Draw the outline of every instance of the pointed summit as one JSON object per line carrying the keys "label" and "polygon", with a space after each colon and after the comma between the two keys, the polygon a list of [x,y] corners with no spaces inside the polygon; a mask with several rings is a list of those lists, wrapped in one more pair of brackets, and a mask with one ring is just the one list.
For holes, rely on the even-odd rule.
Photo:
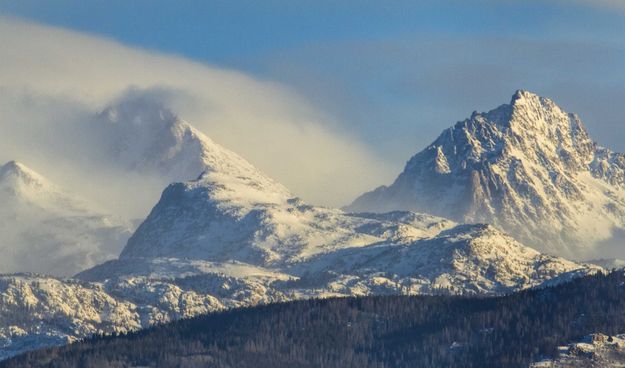
{"label": "pointed summit", "polygon": [[16,161],[11,161],[0,167],[0,187],[14,195],[26,196],[27,197],[35,194],[38,192],[50,192],[57,191],[54,185],[49,182],[46,178],[41,175],[20,162]]}
{"label": "pointed summit", "polygon": [[33,177],[40,176],[20,162],[14,160],[8,162],[4,165],[0,167],[0,178],[11,176],[29,176]]}
{"label": "pointed summit", "polygon": [[194,180],[202,175],[205,181],[212,181],[216,184],[237,182],[245,186],[247,192],[259,190],[267,192],[280,193],[285,197],[291,197],[286,188],[263,174],[242,157],[220,145],[177,115],[160,101],[158,97],[151,94],[137,93],[129,93],[116,103],[106,108],[96,119],[94,129],[100,141],[105,142],[105,154],[127,169],[132,171],[158,175],[167,179],[167,183]]}
{"label": "pointed summit", "polygon": [[559,108],[554,101],[546,97],[544,97],[530,91],[519,89],[512,96],[509,104],[512,108],[517,107],[533,105],[535,106],[540,105],[550,108]]}
{"label": "pointed summit", "polygon": [[543,99],[548,100],[534,93],[530,92],[526,90],[518,89],[520,90],[516,90],[511,99],[510,105],[514,106],[517,103],[522,102],[529,99]]}
{"label": "pointed summit", "polygon": [[0,168],[0,175],[4,175],[6,173],[4,172],[16,171],[20,170],[21,169],[19,168],[24,166],[20,163],[14,160],[8,162]]}
{"label": "pointed summit", "polygon": [[0,250],[2,254],[0,261],[0,273],[13,272],[26,272],[49,273],[62,276],[68,276],[78,271],[110,258],[116,256],[130,234],[130,225],[116,218],[100,212],[96,207],[59,188],[44,177],[20,162],[11,161],[0,167],[0,235]]}
{"label": "pointed summit", "polygon": [[613,228],[625,228],[625,158],[595,144],[577,115],[565,112],[551,100],[520,89],[513,96],[510,103],[485,113],[475,113],[469,118],[444,131],[435,142],[411,158],[403,171],[391,186],[379,188],[356,199],[347,209],[354,211],[373,211],[408,210],[427,212],[453,219],[460,222],[484,222],[493,224],[507,231],[525,243],[547,252],[573,257],[592,255],[592,250],[597,243],[611,237]]}

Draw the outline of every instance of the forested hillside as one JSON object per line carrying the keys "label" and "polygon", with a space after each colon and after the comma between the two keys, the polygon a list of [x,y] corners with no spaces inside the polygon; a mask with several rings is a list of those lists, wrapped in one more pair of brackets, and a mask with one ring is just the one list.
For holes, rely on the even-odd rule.
{"label": "forested hillside", "polygon": [[1,363],[0,367],[127,367],[132,366],[165,367],[336,367],[527,367],[529,363],[543,357],[554,356],[558,346],[596,332],[612,335],[625,331],[625,274],[620,270],[607,275],[598,274],[546,289],[524,291],[503,297],[491,298],[432,296],[393,296],[299,301],[216,313],[177,322],[122,336],[97,337],[72,345],[31,352]]}

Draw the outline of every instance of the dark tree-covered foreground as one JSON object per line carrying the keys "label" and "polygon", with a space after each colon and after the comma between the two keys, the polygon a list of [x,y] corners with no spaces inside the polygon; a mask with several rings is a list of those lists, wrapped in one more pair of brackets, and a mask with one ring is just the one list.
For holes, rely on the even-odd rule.
{"label": "dark tree-covered foreground", "polygon": [[97,337],[75,344],[28,353],[1,363],[0,367],[228,367],[234,368],[291,367],[526,367],[531,360],[555,354],[557,346],[595,332],[611,335],[625,332],[625,275],[620,271],[607,275],[596,275],[547,289],[526,291],[499,298],[479,298],[432,296],[403,297],[399,296],[354,298],[300,301],[217,313],[177,322],[122,336]]}

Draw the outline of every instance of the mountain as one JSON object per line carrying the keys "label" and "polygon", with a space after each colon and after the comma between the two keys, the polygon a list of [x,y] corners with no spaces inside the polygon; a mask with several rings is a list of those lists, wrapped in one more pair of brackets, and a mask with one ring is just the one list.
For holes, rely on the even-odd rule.
{"label": "mountain", "polygon": [[565,112],[552,101],[525,91],[517,91],[509,103],[486,113],[475,113],[469,118],[444,131],[434,142],[409,160],[404,170],[390,186],[383,186],[361,196],[345,209],[349,211],[373,211],[406,210],[427,212],[462,222],[482,222],[492,224],[508,232],[524,243],[546,252],[579,259],[595,255],[599,243],[611,238],[615,229],[623,229],[625,225],[625,155],[613,152],[594,143],[577,115]]}
{"label": "mountain", "polygon": [[[538,286],[555,284],[602,271],[600,267],[577,263],[542,254],[523,245],[493,226],[477,224],[459,224],[443,218],[406,211],[383,213],[346,213],[340,210],[313,206],[292,195],[285,187],[266,176],[241,157],[215,143],[180,119],[161,111],[154,119],[166,116],[171,125],[185,130],[193,139],[182,143],[175,152],[201,152],[196,162],[204,171],[197,179],[168,185],[149,215],[132,236],[118,258],[78,273],[72,280],[36,275],[8,275],[0,277],[0,355],[5,357],[40,346],[58,344],[100,333],[134,330],[211,311],[317,297],[394,294],[472,294],[498,295]],[[198,147],[198,151],[187,151],[186,144]],[[158,162],[151,159],[141,165]]]}
{"label": "mountain", "polygon": [[[376,367],[499,367],[524,368],[541,359],[542,364],[534,367],[623,367],[608,363],[623,362],[623,336],[613,336],[625,329],[624,273],[620,271],[606,275],[602,274],[575,279],[571,282],[543,289],[529,290],[496,298],[435,296],[375,296],[355,298],[335,298],[282,303],[212,313],[158,326],[141,332],[118,336],[97,337],[69,345],[31,352],[0,363],[1,368],[56,367],[225,367]],[[567,348],[558,347],[592,333],[592,337]],[[549,366],[547,360],[560,359],[559,353],[565,353],[571,358]],[[571,362],[592,364],[575,365]]]}
{"label": "mountain", "polygon": [[392,241],[403,243],[434,234],[443,229],[452,226],[452,222],[431,216],[405,213],[388,220],[382,216],[377,219],[357,216],[349,216],[338,210],[311,206],[270,182],[264,181],[264,177],[244,176],[235,172],[234,176],[215,171],[208,171],[197,180],[169,185],[150,214],[129,240],[119,259],[166,257],[198,259],[216,261],[236,260],[262,266],[282,265],[303,260],[315,254],[330,252],[347,247],[356,247]]}
{"label": "mountain", "polygon": [[127,270],[127,264],[137,262],[143,265],[153,259],[168,258],[214,262],[238,262],[255,267],[260,267],[301,278],[321,289],[328,288],[328,280],[334,280],[332,285],[343,294],[367,294],[375,290],[404,291],[410,293],[432,293],[448,287],[453,293],[483,292],[496,293],[534,286],[560,275],[578,270],[589,271],[592,267],[546,256],[524,246],[493,227],[482,225],[459,225],[445,219],[427,215],[399,211],[383,214],[347,214],[339,210],[312,206],[295,197],[257,171],[241,158],[233,159],[231,163],[225,171],[219,167],[207,171],[196,180],[173,184],[164,190],[160,200],[130,239],[118,260],[82,273],[77,277],[95,281],[109,278],[105,269],[116,275],[116,264]]}
{"label": "mountain", "polygon": [[116,283],[135,278],[150,280],[170,280],[183,288],[201,289],[212,294],[217,290],[222,304],[255,304],[245,300],[236,300],[229,294],[240,291],[236,288],[227,292],[219,289],[205,289],[204,284],[214,285],[216,277],[229,280],[234,285],[253,283],[263,286],[254,293],[252,300],[264,300],[279,295],[281,300],[296,299],[314,296],[340,296],[386,294],[484,294],[488,295],[501,294],[541,285],[561,282],[602,270],[600,267],[575,263],[556,257],[544,255],[520,244],[490,225],[458,225],[433,235],[405,243],[374,243],[364,246],[346,247],[313,255],[296,261],[264,266],[232,259],[225,261],[214,261],[184,258],[120,258],[79,273],[76,277],[84,281],[104,283],[108,287],[116,288]]}
{"label": "mountain", "polygon": [[[215,172],[225,173],[233,177],[246,175],[271,185],[276,189],[279,185],[260,174],[255,168],[237,155],[219,145],[180,117],[158,100],[142,94],[130,94],[106,108],[95,117],[91,123],[90,130],[95,141],[101,141],[100,154],[121,167],[134,172],[156,175],[163,178],[166,182],[163,186],[169,183],[194,179],[207,170]],[[283,187],[279,190],[287,191]]]}
{"label": "mountain", "polygon": [[35,272],[52,274],[62,276],[68,276],[117,256],[131,233],[131,226],[113,216],[104,214],[88,203],[61,189],[22,163],[12,161],[0,167],[0,247],[2,254],[0,262],[0,272]]}
{"label": "mountain", "polygon": [[[601,270],[588,265],[581,265],[561,258],[545,255],[523,245],[490,225],[458,225],[450,229],[442,231],[435,236],[418,240],[406,245],[379,245],[360,248],[349,248],[315,257],[292,268],[299,275],[335,273],[348,280],[352,291],[347,295],[358,295],[356,286],[366,292],[362,295],[398,293],[414,295],[419,294],[503,294],[537,286],[562,282]],[[334,280],[331,285],[335,287],[342,284]]]}
{"label": "mountain", "polygon": [[0,275],[0,361],[16,354],[41,347],[71,343],[79,339],[95,334],[107,334],[131,331],[172,320],[223,309],[222,305],[213,297],[206,295],[199,295],[192,291],[184,291],[174,285],[167,283],[151,282],[149,287],[136,281],[136,290],[125,293],[124,298],[117,294],[106,291],[101,285],[85,283],[74,280],[27,274]]}

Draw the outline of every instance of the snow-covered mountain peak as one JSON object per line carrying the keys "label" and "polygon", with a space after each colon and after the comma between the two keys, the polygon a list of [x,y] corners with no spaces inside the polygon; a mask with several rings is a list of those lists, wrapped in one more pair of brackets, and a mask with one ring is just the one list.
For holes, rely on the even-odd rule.
{"label": "snow-covered mountain peak", "polygon": [[511,114],[525,110],[533,110],[539,113],[544,112],[548,114],[553,111],[559,114],[567,114],[552,100],[529,91],[525,90],[517,90],[512,96],[509,104],[507,105]]}
{"label": "snow-covered mountain peak", "polygon": [[129,95],[118,103],[107,108],[96,119],[96,125],[107,143],[108,154],[131,170],[156,173],[169,179],[169,183],[196,179],[201,173],[204,184],[210,181],[217,185],[221,182],[244,184],[249,188],[254,187],[276,192],[281,192],[288,196],[286,188],[262,174],[252,165],[240,156],[218,144],[184,120],[158,100],[141,95]]}
{"label": "snow-covered mountain peak", "polygon": [[1,167],[0,168],[0,178],[4,178],[5,175],[18,174],[22,172],[29,170],[21,163],[17,161],[13,160],[8,162]]}
{"label": "snow-covered mountain peak", "polygon": [[[138,170],[181,170],[178,174],[193,175],[194,179],[169,185],[148,217],[130,239],[120,257],[75,275],[79,281],[29,275],[0,277],[0,299],[6,317],[4,325],[0,325],[0,358],[34,347],[51,345],[96,333],[132,330],[213,310],[312,297],[347,296],[378,294],[458,294],[473,293],[500,294],[596,272],[601,269],[542,254],[521,244],[491,225],[461,225],[440,217],[407,211],[383,213],[346,213],[340,210],[312,206],[294,196],[284,187],[266,176],[241,157],[217,144],[166,109],[157,106],[152,113],[135,112],[131,107],[124,106],[102,114],[101,128],[117,140],[112,153],[131,169],[135,164]],[[19,205],[20,212],[6,206],[8,217],[16,221],[0,221],[0,233],[4,236],[20,222],[20,216],[39,216],[27,223],[39,231],[23,240],[19,236],[32,234],[18,229],[15,244],[35,244],[36,248],[10,252],[1,250],[7,267],[26,260],[43,260],[46,267],[69,272],[68,264],[84,267],[112,257],[110,245],[119,245],[124,233],[119,227],[103,226],[104,217],[92,215],[49,216],[37,206]],[[436,147],[438,175],[445,176],[457,172],[460,160],[454,160],[442,144]],[[59,263],[52,255],[63,255]]]}
{"label": "snow-covered mountain peak", "polygon": [[101,211],[97,206],[60,187],[38,172],[18,161],[11,161],[0,168],[0,198],[6,207],[11,207],[13,203],[40,209],[39,210],[60,215],[75,216],[85,216],[92,215],[96,212]]}
{"label": "snow-covered mountain peak", "polygon": [[420,237],[429,236],[453,225],[453,222],[437,217],[398,212],[376,216],[365,214],[348,215],[339,210],[312,206],[294,196],[283,186],[267,177],[237,155],[221,148],[212,151],[211,164],[199,178],[187,182],[170,184],[164,191],[159,201],[148,217],[129,241],[120,258],[144,258],[167,257],[222,261],[234,260],[262,265],[300,261],[314,254],[323,253],[344,247],[359,246],[387,241],[408,242]]}
{"label": "snow-covered mountain peak", "polygon": [[199,138],[198,133],[185,122],[159,102],[138,98],[129,98],[107,108],[97,116],[94,128],[102,138],[104,152],[129,170],[166,176],[170,181],[179,180],[188,180],[196,177],[206,169],[202,157],[203,151],[210,146],[210,141],[205,142]]}
{"label": "snow-covered mountain peak", "polygon": [[[451,151],[453,156],[464,151],[464,161],[497,161],[512,157],[519,160],[528,159],[544,164],[555,165],[564,165],[567,169],[578,170],[592,161],[594,145],[579,117],[564,111],[551,100],[526,91],[519,90],[513,96],[510,103],[485,113],[473,113],[471,118],[460,122],[446,132],[430,147],[436,150],[438,162],[446,160]],[[459,162],[460,166],[466,166],[467,162]]]}
{"label": "snow-covered mountain peak", "polygon": [[62,189],[42,175],[24,164],[17,161],[11,161],[0,168],[0,199],[6,208],[2,213],[7,213],[8,209],[17,206],[30,206],[47,212],[74,216],[80,214],[88,213],[89,204]]}
{"label": "snow-covered mountain peak", "polygon": [[48,192],[56,190],[55,186],[44,177],[20,162],[16,161],[11,161],[0,167],[0,188],[10,192],[15,195],[27,194],[28,192],[37,191],[44,191]]}
{"label": "snow-covered mountain peak", "polygon": [[538,95],[532,92],[522,89],[518,89],[512,96],[509,105],[513,107],[518,107],[530,105],[535,104],[548,105],[553,107],[557,107],[553,101],[547,98]]}
{"label": "snow-covered mountain peak", "polygon": [[113,216],[108,215],[92,204],[62,189],[22,163],[11,161],[0,168],[0,236],[0,251],[2,255],[0,262],[0,272],[28,271],[66,276],[118,255],[121,247],[130,234],[131,225]]}
{"label": "snow-covered mountain peak", "polygon": [[551,100],[526,91],[517,91],[509,103],[485,113],[474,113],[467,119],[446,130],[430,145],[409,160],[404,170],[391,186],[379,188],[356,199],[347,209],[351,211],[372,211],[407,210],[431,213],[461,222],[490,223],[507,231],[525,243],[547,252],[578,258],[592,256],[593,245],[611,237],[614,227],[625,227],[625,156],[598,146],[593,142],[578,116],[564,111]]}

